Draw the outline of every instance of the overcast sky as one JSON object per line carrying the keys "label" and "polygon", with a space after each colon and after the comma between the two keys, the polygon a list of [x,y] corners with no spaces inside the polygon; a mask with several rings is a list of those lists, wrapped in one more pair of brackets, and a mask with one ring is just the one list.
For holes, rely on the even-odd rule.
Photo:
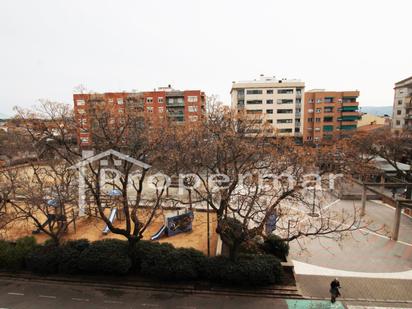
{"label": "overcast sky", "polygon": [[43,0],[32,1],[0,0],[0,113],[11,114],[13,105],[31,106],[41,98],[71,103],[73,88],[82,83],[90,90],[101,92],[115,91],[148,90],[170,84],[177,89],[202,89],[208,94],[218,94],[224,102],[229,103],[231,82],[235,80],[253,79],[261,73],[278,77],[299,78],[306,82],[306,89],[323,88],[334,90],[361,90],[360,105],[392,105],[393,83],[412,75],[412,0],[379,1],[353,0],[252,1],[228,0],[101,1]]}

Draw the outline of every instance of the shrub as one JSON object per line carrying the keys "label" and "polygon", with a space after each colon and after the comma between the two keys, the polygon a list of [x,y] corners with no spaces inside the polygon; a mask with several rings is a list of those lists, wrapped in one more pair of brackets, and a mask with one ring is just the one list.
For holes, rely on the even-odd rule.
{"label": "shrub", "polygon": [[60,249],[59,262],[58,269],[59,273],[70,274],[75,274],[80,272],[79,264],[80,256],[83,251],[88,248],[90,244],[88,240],[84,239],[74,240],[66,242]]}
{"label": "shrub", "polygon": [[113,239],[104,239],[106,240],[96,241],[92,243],[85,249],[81,253],[78,262],[78,267],[80,271],[93,274],[103,274],[122,275],[127,273],[130,269],[132,264],[128,254],[128,244],[124,241]]}
{"label": "shrub", "polygon": [[133,259],[133,270],[136,272],[140,272],[142,268],[142,263],[148,259],[156,259],[160,258],[165,254],[167,254],[175,249],[171,244],[167,243],[160,243],[148,241],[141,240],[137,242],[131,255]]}
{"label": "shrub", "polygon": [[275,235],[270,235],[264,242],[262,249],[263,249],[265,253],[274,255],[278,258],[282,260],[285,260],[289,253],[289,244],[281,239],[279,236]]}
{"label": "shrub", "polygon": [[36,247],[33,251],[28,254],[25,261],[27,269],[33,272],[41,274],[50,274],[57,273],[58,267],[60,248],[54,245],[42,245]]}
{"label": "shrub", "polygon": [[4,241],[0,241],[0,268],[11,271],[16,271],[24,268],[25,264],[24,262],[27,255],[30,252],[36,247],[36,240],[32,237],[25,237],[17,240],[15,244],[8,242]]}
{"label": "shrub", "polygon": [[214,257],[209,259],[204,270],[204,274],[205,278],[213,282],[234,285],[241,285],[262,286],[281,282],[282,276],[282,269],[279,261],[276,257],[268,255],[241,255],[235,262],[226,257],[222,256]]}
{"label": "shrub", "polygon": [[206,259],[206,257],[200,252],[194,249],[188,249],[184,248],[168,250],[163,248],[157,248],[160,250],[153,250],[143,259],[141,266],[141,274],[160,279],[169,280],[191,280],[198,279]]}

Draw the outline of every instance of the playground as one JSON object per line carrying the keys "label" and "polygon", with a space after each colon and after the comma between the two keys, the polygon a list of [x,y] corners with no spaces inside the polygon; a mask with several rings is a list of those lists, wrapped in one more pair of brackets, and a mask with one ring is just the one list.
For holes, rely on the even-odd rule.
{"label": "playground", "polygon": [[[207,230],[207,213],[204,211],[197,211],[189,212],[185,209],[173,210],[162,209],[157,211],[151,223],[145,231],[142,239],[155,241],[169,243],[176,247],[189,248],[194,248],[207,254],[208,243]],[[106,224],[98,217],[86,216],[76,218],[75,222],[68,225],[62,240],[86,239],[93,241],[111,238],[125,240],[125,238],[121,235],[111,233],[107,228]],[[40,244],[50,238],[43,232],[38,232],[33,220],[17,220],[9,225],[4,235],[7,240],[14,240],[21,237],[33,235]],[[210,243],[210,255],[215,255],[217,245],[216,222],[216,215],[210,212],[209,217]],[[170,218],[180,218],[187,219],[191,217],[190,226],[177,232],[173,232],[170,228],[176,222],[170,222]],[[115,227],[125,228],[126,222],[117,214],[113,218]],[[39,213],[38,220],[46,223],[47,219],[44,214]],[[147,210],[142,209],[138,212],[141,217],[145,217]],[[106,209],[107,215],[110,218],[111,209]],[[185,216],[186,213],[191,216]],[[169,220],[169,225],[166,224]]]}

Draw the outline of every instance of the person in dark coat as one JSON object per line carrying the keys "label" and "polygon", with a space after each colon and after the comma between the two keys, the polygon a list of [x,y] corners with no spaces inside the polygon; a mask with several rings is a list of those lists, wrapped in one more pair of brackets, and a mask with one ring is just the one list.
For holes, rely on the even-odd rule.
{"label": "person in dark coat", "polygon": [[341,296],[339,289],[341,288],[340,282],[339,282],[338,278],[336,278],[330,283],[330,287],[331,301],[333,303],[335,302],[337,297]]}

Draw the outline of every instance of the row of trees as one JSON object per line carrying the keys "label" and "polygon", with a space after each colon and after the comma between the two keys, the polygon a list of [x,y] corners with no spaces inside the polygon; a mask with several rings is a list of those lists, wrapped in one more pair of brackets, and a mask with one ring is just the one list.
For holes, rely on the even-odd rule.
{"label": "row of trees", "polygon": [[[106,107],[90,110],[90,122],[86,128],[77,122],[71,109],[62,103],[43,102],[38,108],[27,111],[18,109],[18,117],[27,124],[26,131],[31,141],[25,146],[43,154],[41,162],[32,163],[28,168],[32,171],[30,177],[23,177],[13,170],[2,170],[2,197],[0,205],[13,207],[14,218],[29,218],[58,244],[67,225],[42,225],[38,218],[38,212],[48,217],[50,200],[56,200],[68,224],[78,215],[78,169],[69,168],[85,158],[73,138],[80,130],[90,130],[95,155],[111,149],[152,166],[144,169],[126,160],[120,161],[112,154],[104,160],[86,160],[82,170],[84,176],[86,211],[88,215],[95,215],[91,209],[97,209],[97,214],[108,226],[111,232],[125,236],[131,246],[141,239],[159,209],[169,201],[188,205],[187,196],[166,194],[165,185],[168,181],[165,177],[152,177],[158,174],[175,175],[184,174],[183,179],[188,191],[195,193],[188,203],[206,205],[216,213],[218,224],[217,231],[230,250],[231,257],[235,259],[242,244],[252,239],[267,235],[265,228],[271,220],[284,220],[278,224],[279,232],[286,241],[309,236],[339,237],[343,233],[364,227],[357,213],[345,214],[322,210],[311,197],[308,190],[308,182],[313,187],[318,179],[317,188],[320,192],[329,173],[342,173],[346,177],[356,174],[369,173],[370,157],[380,154],[389,147],[399,147],[398,141],[388,133],[371,143],[369,138],[361,136],[316,148],[296,145],[291,138],[268,138],[262,133],[255,130],[258,120],[234,114],[231,110],[217,104],[210,104],[207,119],[203,122],[189,123],[178,125],[166,121],[154,124],[139,113],[130,111],[119,119],[113,119],[113,112]],[[124,227],[111,223],[105,208],[114,202],[108,191],[116,189],[116,203],[120,203],[125,223]],[[318,217],[309,218],[300,224],[298,213],[312,211],[315,206]],[[102,175],[109,168],[120,177],[101,183]],[[47,120],[48,125],[39,130],[29,125],[33,119]],[[288,210],[288,205],[297,205],[293,213]],[[306,176],[314,173],[319,174],[320,178]],[[12,221],[9,214],[6,224]]]}

